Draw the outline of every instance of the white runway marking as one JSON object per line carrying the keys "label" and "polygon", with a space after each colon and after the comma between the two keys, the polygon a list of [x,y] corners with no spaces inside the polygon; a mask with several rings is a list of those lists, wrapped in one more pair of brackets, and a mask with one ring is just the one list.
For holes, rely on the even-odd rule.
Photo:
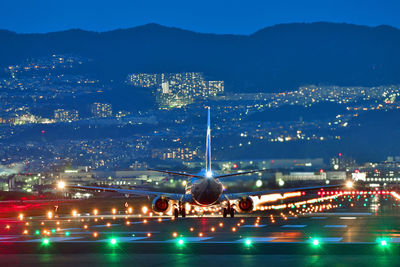
{"label": "white runway marking", "polygon": [[6,237],[0,237],[0,240],[5,240],[17,238],[20,236],[17,237],[15,236],[8,236]]}
{"label": "white runway marking", "polygon": [[[365,216],[372,215],[372,213],[365,213],[361,212],[357,213],[347,212],[340,212],[336,213],[323,213],[324,216]],[[321,213],[312,213],[308,215],[311,216],[321,215],[319,214]]]}
{"label": "white runway marking", "polygon": [[277,238],[271,237],[250,237],[246,238],[243,238],[236,241],[237,242],[247,242],[245,241],[250,240],[252,242],[269,242],[276,239]]}
{"label": "white runway marking", "polygon": [[[100,231],[96,233],[101,234],[130,234],[128,235],[135,234],[145,234],[149,233],[153,234],[160,233],[160,231],[115,231],[109,230],[111,231]],[[70,232],[70,235],[82,234],[85,235],[91,235],[94,233],[92,232],[89,231],[85,232]]]}
{"label": "white runway marking", "polygon": [[326,225],[323,227],[328,228],[345,228],[348,226],[346,225]]}
{"label": "white runway marking", "polygon": [[[117,237],[115,238],[118,244],[118,242],[127,242],[146,239],[149,237]],[[82,241],[85,242],[110,242],[110,239],[100,239],[102,240],[90,241]]]}
{"label": "white runway marking", "polygon": [[347,220],[353,220],[358,218],[356,217],[340,217],[340,219]]}
{"label": "white runway marking", "polygon": [[390,242],[395,243],[400,243],[400,238],[398,237],[394,238],[392,238],[391,237]]}
{"label": "white runway marking", "polygon": [[104,225],[100,225],[90,226],[93,227],[99,228],[108,227],[114,226],[118,226],[121,224],[111,224],[110,226]]}
{"label": "white runway marking", "polygon": [[254,225],[242,225],[239,227],[250,228],[258,228],[268,226],[266,225],[256,225],[258,226]]}
{"label": "white runway marking", "polygon": [[342,237],[322,237],[324,238],[319,238],[318,240],[323,243],[324,242],[340,242],[342,239]]}
{"label": "white runway marking", "polygon": [[[75,240],[83,238],[81,237],[51,237],[47,238],[49,241],[50,242],[61,242]],[[43,242],[44,238],[40,239],[37,239],[21,241],[16,241],[19,242]]]}
{"label": "white runway marking", "polygon": [[166,242],[178,242],[179,239],[181,239],[185,241],[186,242],[197,242],[211,239],[214,237],[181,237],[183,238],[178,238],[169,240]]}
{"label": "white runway marking", "polygon": [[284,225],[280,227],[289,228],[302,228],[308,226],[306,225]]}

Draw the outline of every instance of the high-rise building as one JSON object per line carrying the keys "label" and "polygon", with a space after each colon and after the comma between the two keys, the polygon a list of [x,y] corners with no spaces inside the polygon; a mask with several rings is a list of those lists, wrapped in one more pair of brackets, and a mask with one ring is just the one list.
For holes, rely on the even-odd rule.
{"label": "high-rise building", "polygon": [[162,93],[165,94],[169,94],[170,92],[169,87],[169,83],[167,82],[163,82],[161,85],[162,89]]}
{"label": "high-rise building", "polygon": [[112,108],[111,104],[103,103],[93,103],[92,105],[92,109],[91,109],[93,116],[98,118],[107,117],[111,117],[112,115]]}

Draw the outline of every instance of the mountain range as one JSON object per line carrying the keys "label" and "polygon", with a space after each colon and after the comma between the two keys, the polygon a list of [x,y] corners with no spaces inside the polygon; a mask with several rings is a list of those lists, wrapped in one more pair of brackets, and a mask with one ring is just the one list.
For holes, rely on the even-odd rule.
{"label": "mountain range", "polygon": [[204,73],[208,79],[225,80],[227,92],[272,92],[295,89],[299,86],[307,84],[328,85],[355,85],[368,86],[394,84],[400,84],[400,30],[389,26],[370,27],[347,24],[321,22],[317,23],[302,23],[282,24],[264,28],[250,35],[224,35],[200,33],[153,24],[149,24],[132,28],[115,30],[101,33],[76,29],[43,34],[21,34],[0,29],[0,69],[12,64],[18,64],[29,58],[49,56],[53,54],[74,54],[92,59],[88,65],[86,71],[92,72],[105,80],[124,80],[129,73],[145,72],[149,73],[194,71]]}

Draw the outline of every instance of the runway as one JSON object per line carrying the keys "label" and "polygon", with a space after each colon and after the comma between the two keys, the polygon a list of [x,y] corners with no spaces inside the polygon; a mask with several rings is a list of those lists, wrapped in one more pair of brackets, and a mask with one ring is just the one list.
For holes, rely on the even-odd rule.
{"label": "runway", "polygon": [[[338,255],[344,259],[351,259],[356,255],[363,255],[356,261],[366,260],[376,254],[375,261],[382,257],[389,262],[397,261],[400,250],[400,203],[388,196],[376,198],[337,198],[338,207],[325,212],[290,215],[287,211],[271,212],[258,212],[247,215],[238,214],[234,219],[208,215],[174,219],[168,216],[163,217],[121,213],[113,214],[104,212],[96,215],[85,213],[73,215],[63,214],[49,219],[46,215],[21,218],[5,218],[0,220],[0,261],[9,261],[13,259],[21,259],[20,255],[27,260],[34,259],[30,255],[38,255],[35,259],[41,263],[45,260],[52,264],[59,255],[63,258],[70,256],[81,262],[89,261],[96,254],[101,254],[104,262],[112,261],[112,257],[104,255],[124,255],[115,262],[136,260],[142,263],[158,263],[174,261],[178,264],[186,264],[191,261],[204,260],[206,263],[209,257],[216,259],[223,257],[240,261],[247,259],[251,263],[256,263],[267,256],[279,263],[284,259],[276,255],[284,255],[285,263],[302,260],[309,263],[312,258],[317,262],[328,263],[330,258],[325,256]],[[11,255],[4,259],[4,254]]]}

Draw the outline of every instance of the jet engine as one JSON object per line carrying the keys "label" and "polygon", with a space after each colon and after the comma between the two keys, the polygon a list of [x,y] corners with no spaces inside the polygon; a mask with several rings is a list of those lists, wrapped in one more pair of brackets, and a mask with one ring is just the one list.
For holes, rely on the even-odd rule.
{"label": "jet engine", "polygon": [[157,197],[153,200],[152,205],[152,207],[153,211],[162,213],[167,211],[170,207],[170,202],[168,198],[162,197]]}
{"label": "jet engine", "polygon": [[252,211],[254,207],[254,203],[252,199],[250,197],[246,197],[239,200],[238,205],[240,211],[244,212],[248,212]]}

